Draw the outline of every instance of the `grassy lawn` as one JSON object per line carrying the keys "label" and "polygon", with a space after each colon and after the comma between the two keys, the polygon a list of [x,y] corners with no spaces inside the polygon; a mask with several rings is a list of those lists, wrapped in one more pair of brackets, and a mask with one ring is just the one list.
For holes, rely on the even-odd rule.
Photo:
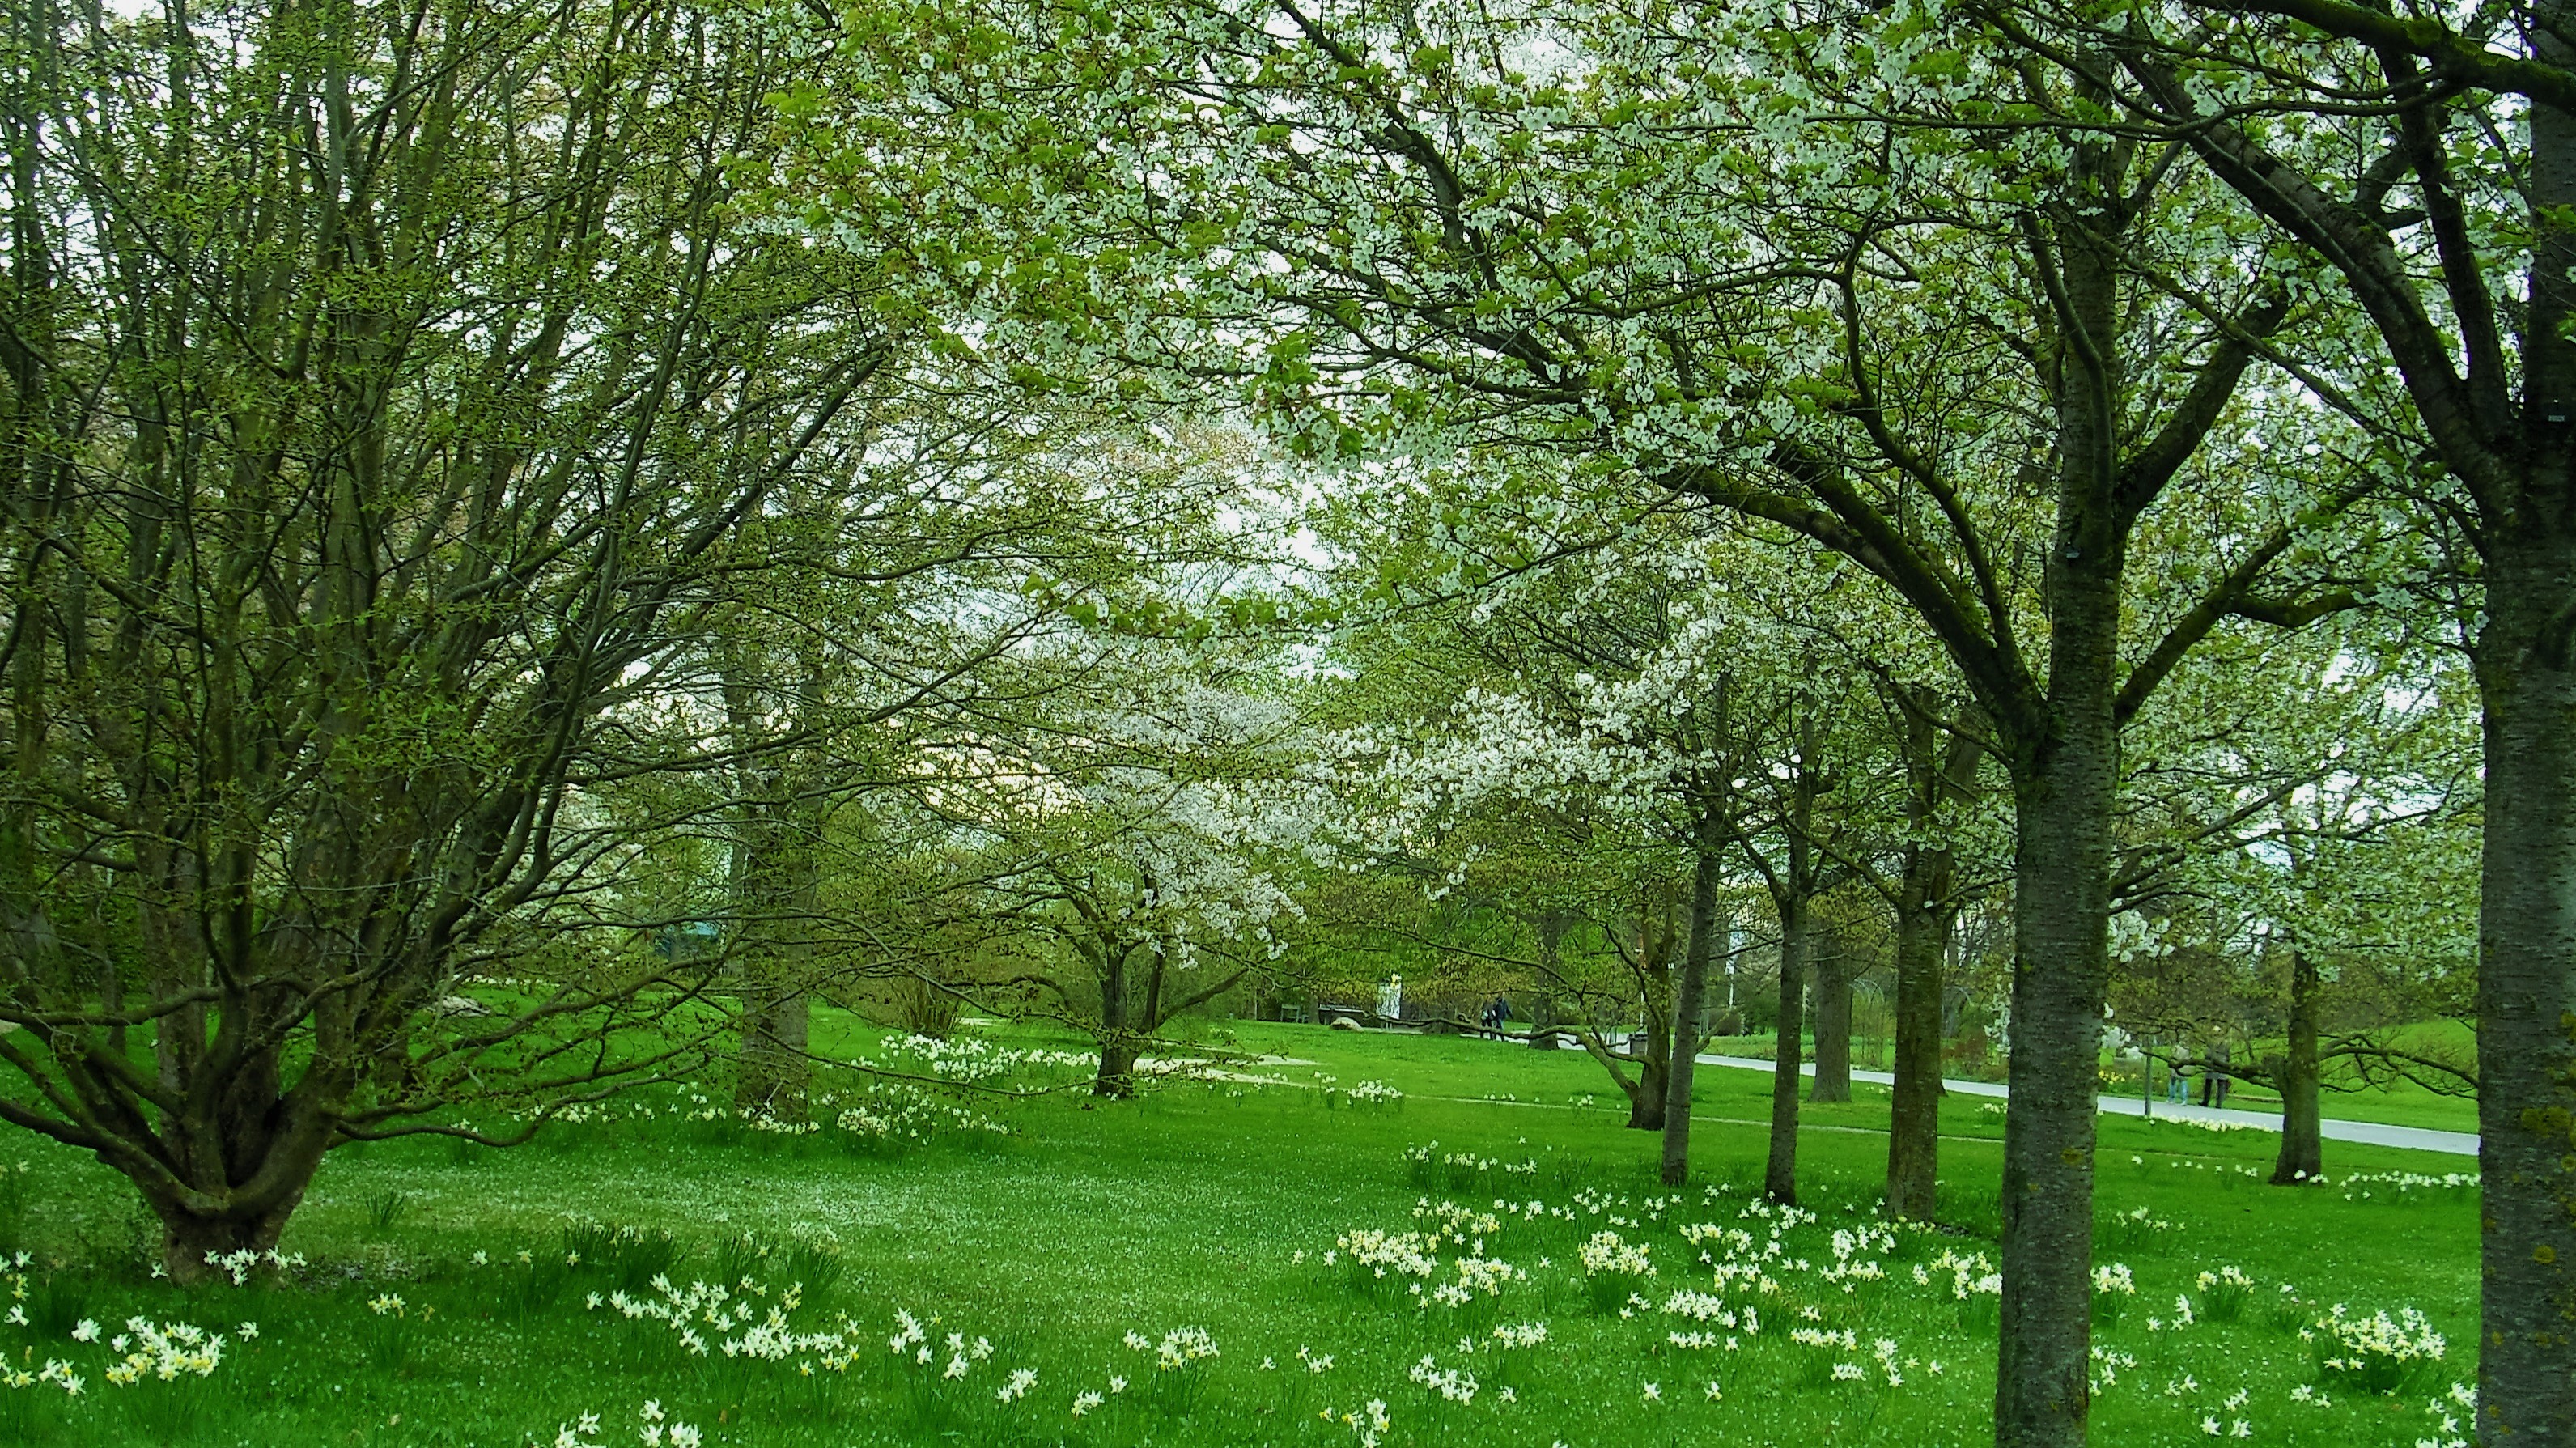
{"label": "grassy lawn", "polygon": [[[1869,1214],[1884,1161],[1885,1090],[1809,1112],[1801,1142],[1804,1213],[1785,1219],[1756,1206],[1768,1078],[1718,1069],[1701,1073],[1693,1186],[1669,1195],[1653,1183],[1654,1139],[1622,1129],[1616,1094],[1586,1057],[1484,1042],[1236,1024],[1240,1046],[1291,1059],[1251,1071],[1302,1085],[1190,1084],[1099,1106],[1071,1093],[993,1108],[1012,1133],[949,1132],[909,1151],[854,1150],[839,1129],[789,1137],[681,1117],[690,1103],[566,1129],[515,1152],[406,1141],[334,1154],[283,1244],[305,1260],[284,1281],[180,1290],[144,1278],[126,1191],[104,1168],[26,1137],[24,1323],[0,1324],[0,1352],[27,1374],[58,1358],[85,1381],[76,1399],[50,1382],[0,1390],[0,1442],[415,1445],[636,1444],[685,1422],[709,1444],[1599,1444],[1972,1444],[1989,1439],[1992,1314],[1949,1263],[1993,1258],[2001,1116],[1965,1097],[1944,1106],[1946,1231],[1881,1234]],[[2474,1373],[2476,1188],[2423,1183],[2460,1160],[2328,1144],[2332,1187],[2267,1188],[2272,1137],[2116,1119],[2101,1123],[2102,1262],[2124,1264],[2135,1293],[2105,1293],[2096,1441],[2174,1444],[2206,1435],[2345,1448],[2451,1439],[2430,1403]],[[2383,1364],[2401,1391],[2376,1393],[2299,1332],[2343,1303],[2348,1318],[2418,1307],[2450,1344],[2439,1363]],[[225,1334],[213,1374],[111,1384],[112,1344],[73,1340],[82,1318],[115,1337],[129,1317]],[[695,1356],[671,1323],[586,1304],[591,1293],[665,1305],[647,1279],[665,1266],[675,1287],[721,1278],[752,1312],[733,1327],[683,1318],[710,1350]],[[1584,1245],[1604,1231],[1645,1252],[1652,1277],[1584,1271]],[[1389,1279],[1353,1272],[1342,1236],[1365,1230],[1424,1236],[1387,1245]],[[772,1347],[726,1356],[787,1296],[791,1278],[807,1284]],[[2238,1267],[2254,1284],[2241,1307],[2197,1278]],[[1405,1093],[1373,1106],[1341,1094],[1367,1080]],[[862,1046],[871,1032],[827,1021],[823,1037]],[[637,1229],[567,1238],[577,1219]],[[1422,1211],[1458,1203],[1454,1234]],[[2175,1328],[2177,1294],[2192,1299],[2194,1323]]]}

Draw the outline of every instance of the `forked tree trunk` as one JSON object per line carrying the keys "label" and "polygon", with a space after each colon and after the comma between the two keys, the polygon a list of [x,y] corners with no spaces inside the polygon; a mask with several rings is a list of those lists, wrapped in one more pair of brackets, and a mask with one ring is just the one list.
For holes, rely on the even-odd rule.
{"label": "forked tree trunk", "polygon": [[2283,1099],[2282,1141],[2270,1182],[2287,1185],[2307,1183],[2321,1175],[2321,1118],[2316,999],[2319,984],[2317,970],[2303,950],[2290,952],[2290,999],[2285,1053],[2275,1078]]}
{"label": "forked tree trunk", "polygon": [[1633,1039],[1628,1054],[1637,1061],[1639,1075],[1632,1086],[1623,1075],[1619,1078],[1631,1101],[1628,1130],[1664,1131],[1672,1052],[1673,1018],[1670,999],[1675,950],[1672,891],[1668,885],[1657,885],[1641,903],[1639,916],[1638,965],[1642,1035]]}
{"label": "forked tree trunk", "polygon": [[1700,827],[1688,932],[1673,1013],[1671,1062],[1667,1079],[1661,1178],[1666,1186],[1680,1186],[1687,1180],[1691,1104],[1696,1056],[1701,1046],[1706,1009],[1706,983],[1718,921],[1717,900],[1722,871],[1721,845],[1713,818],[1704,813]]}
{"label": "forked tree trunk", "polygon": [[1853,1021],[1853,960],[1848,939],[1839,931],[1826,934],[1814,964],[1815,1002],[1813,1037],[1814,1074],[1808,1098],[1816,1102],[1848,1102],[1851,1098],[1851,1041]]}
{"label": "forked tree trunk", "polygon": [[1627,1129],[1659,1132],[1665,1129],[1669,1063],[1669,1039],[1660,1016],[1649,1013],[1642,1041],[1648,1053],[1638,1058],[1638,1075],[1633,1085],[1621,1077],[1621,1085],[1629,1087],[1631,1113],[1626,1125]]}
{"label": "forked tree trunk", "polygon": [[156,1202],[151,1204],[162,1225],[162,1264],[173,1284],[191,1286],[228,1273],[224,1259],[243,1253],[254,1259],[274,1249],[303,1193],[299,1188],[278,1207],[252,1216],[239,1218],[200,1216]]}
{"label": "forked tree trunk", "polygon": [[221,1270],[210,1260],[238,1252],[263,1253],[275,1246],[337,1130],[320,1111],[264,1110],[272,1098],[243,1094],[230,1101],[215,1101],[164,1124],[162,1135],[177,1151],[168,1177],[136,1181],[162,1228],[162,1263],[171,1280],[184,1286],[205,1280]]}

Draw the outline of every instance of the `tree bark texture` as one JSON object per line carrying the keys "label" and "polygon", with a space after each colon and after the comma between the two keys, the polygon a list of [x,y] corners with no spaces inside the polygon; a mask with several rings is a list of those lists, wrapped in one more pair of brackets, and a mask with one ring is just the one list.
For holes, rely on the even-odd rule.
{"label": "tree bark texture", "polygon": [[1847,937],[1840,930],[1822,934],[1814,963],[1815,1005],[1812,1033],[1814,1073],[1808,1099],[1818,1102],[1848,1102],[1851,1098],[1851,1042],[1853,1023],[1853,973],[1857,962]]}
{"label": "tree bark texture", "polygon": [[2119,756],[2121,582],[2131,510],[2121,493],[2118,339],[2126,152],[2106,140],[2073,145],[2072,174],[2037,259],[2056,268],[2051,308],[2063,338],[2056,357],[2057,521],[2043,584],[2050,622],[2046,700],[2011,741],[2016,810],[2014,961],[2002,1202],[2002,1276],[1996,1418],[1998,1448],[2074,1448],[2088,1439],[2092,1242],[2098,1063],[2109,975],[2109,898]]}
{"label": "tree bark texture", "polygon": [[1702,806],[1688,929],[1673,1013],[1671,1063],[1668,1071],[1661,1170],[1661,1179],[1666,1186],[1679,1186],[1687,1181],[1691,1105],[1696,1056],[1702,1046],[1706,1007],[1706,982],[1720,924],[1717,904],[1723,869],[1722,847],[1714,823],[1714,810]]}
{"label": "tree bark texture", "polygon": [[1092,1091],[1095,1097],[1124,1098],[1134,1094],[1134,1067],[1139,1054],[1136,1033],[1132,1024],[1129,950],[1121,942],[1106,938],[1100,942],[1097,965],[1101,991],[1099,1043],[1100,1061]]}
{"label": "tree bark texture", "polygon": [[2088,1409],[2095,1126],[2098,1056],[2108,961],[2109,762],[2106,747],[2021,785],[2016,878],[2016,964],[2011,998],[2009,1080],[2003,1191],[2003,1285],[1998,1393],[1998,1442],[2010,1448],[2083,1443]]}
{"label": "tree bark texture", "polygon": [[1779,929],[1779,1006],[1775,1048],[1775,1071],[1764,1194],[1776,1203],[1796,1202],[1797,1133],[1799,1128],[1803,1000],[1810,939],[1809,903],[1803,892],[1794,889],[1775,895]]}
{"label": "tree bark texture", "polygon": [[2285,1053],[2274,1078],[2283,1098],[2282,1140],[2270,1182],[2285,1185],[2306,1184],[2321,1175],[2321,1120],[2317,1006],[2319,979],[2317,968],[2303,950],[2290,951],[2290,988]]}
{"label": "tree bark texture", "polygon": [[[2576,551],[2563,520],[2556,528],[2489,540],[2488,625],[2476,650],[2485,710],[2486,784],[2478,994],[2480,1164],[2483,1183],[2479,1428],[2483,1442],[2514,1445],[2576,1442],[2576,672],[2570,669],[2568,630],[2576,612]],[[2576,131],[2568,117],[2535,110],[2534,130]],[[2576,172],[2576,135],[2558,136],[2557,165]]]}
{"label": "tree bark texture", "polygon": [[1945,964],[1957,909],[1949,900],[1953,863],[1947,850],[1914,849],[1906,859],[1897,916],[1894,1075],[1885,1209],[1890,1216],[1930,1222],[1936,1216],[1939,1151],[1939,1107],[1943,1095],[1941,1033]]}

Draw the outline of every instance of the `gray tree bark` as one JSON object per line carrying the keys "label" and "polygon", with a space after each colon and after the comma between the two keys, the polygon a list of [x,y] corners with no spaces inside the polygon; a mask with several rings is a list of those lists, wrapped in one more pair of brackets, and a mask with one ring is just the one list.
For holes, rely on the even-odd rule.
{"label": "gray tree bark", "polygon": [[1848,1102],[1851,1098],[1851,1040],[1853,1024],[1853,977],[1856,961],[1847,938],[1841,931],[1828,931],[1819,938],[1813,968],[1815,1006],[1812,1032],[1814,1073],[1808,1099],[1817,1102]]}
{"label": "gray tree bark", "polygon": [[2482,1202],[2478,1439],[2491,1447],[2576,1441],[2576,1101],[2576,869],[2576,682],[2569,639],[2576,616],[2576,230],[2563,219],[2576,203],[2576,7],[2552,0],[2529,10],[2530,72],[2500,79],[2528,97],[2529,154],[2518,189],[2534,220],[2528,265],[2510,281],[2503,247],[2482,253],[2451,160],[2452,99],[2426,73],[2449,57],[2363,5],[2316,12],[2320,28],[2358,43],[2385,70],[2393,98],[2387,139],[2418,194],[2434,267],[2399,253],[2375,205],[2346,199],[2343,178],[2306,175],[2236,125],[2206,116],[2169,63],[2140,51],[2124,58],[2146,93],[2215,173],[2266,217],[2340,272],[2386,346],[2436,452],[2465,492],[2488,614],[2471,647],[2483,707],[2486,776],[2478,988]]}
{"label": "gray tree bark", "polygon": [[2002,1200],[2002,1277],[1996,1423],[2001,1448],[2068,1448],[2085,1442],[2089,1417],[2092,1235],[2098,1058],[2108,981],[2111,833],[2119,771],[2118,729],[2120,590],[2129,519],[2118,493],[2120,234],[2126,223],[2127,148],[2101,139],[2071,145],[2071,172],[2040,261],[2057,269],[2051,306],[2065,335],[2057,360],[2057,522],[2043,582],[2050,620],[2046,705],[2013,742],[2016,820],[2014,962]]}
{"label": "gray tree bark", "polygon": [[1661,1178],[1666,1186],[1679,1186],[1687,1181],[1691,1105],[1696,1056],[1702,1046],[1706,1009],[1706,982],[1720,920],[1717,903],[1723,872],[1723,840],[1715,808],[1703,801],[1695,829],[1696,855],[1688,931],[1673,1014],[1671,1063],[1667,1075]]}
{"label": "gray tree bark", "polygon": [[[2568,632],[2576,613],[2576,540],[2565,513],[2516,537],[2500,528],[2488,540],[2487,623],[2475,657],[2485,709],[2486,783],[2478,994],[2480,1167],[2483,1181],[2479,1427],[2483,1443],[2576,1442],[2576,1216],[2576,1028],[2576,830],[2576,671],[2571,671]],[[2536,106],[2532,120],[2537,153],[2545,137],[2553,204],[2576,205],[2576,118]],[[2560,430],[2553,493],[2568,496],[2566,431]],[[2576,397],[2576,366],[2562,365],[2557,381]],[[2562,230],[2553,249],[2576,265],[2576,250]],[[2559,328],[2572,310],[2561,304],[2548,325]]]}
{"label": "gray tree bark", "polygon": [[2282,1138],[2270,1182],[2285,1185],[2308,1183],[2322,1174],[2320,1079],[2318,1044],[2317,998],[2320,983],[2317,968],[2303,950],[2290,951],[2290,997],[2285,1054],[2273,1075],[2284,1104]]}

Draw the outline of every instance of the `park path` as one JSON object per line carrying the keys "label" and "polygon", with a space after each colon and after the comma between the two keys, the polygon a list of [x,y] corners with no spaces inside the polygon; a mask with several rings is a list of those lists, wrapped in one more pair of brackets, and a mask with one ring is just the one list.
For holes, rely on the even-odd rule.
{"label": "park path", "polygon": [[[2324,1139],[2476,1157],[2480,1147],[2477,1134],[2328,1118],[2320,1124]],[[2156,1101],[2153,1105],[2154,1116],[2187,1119],[2278,1133],[2281,1119],[2275,1114]],[[1954,1094],[2002,1099],[2008,1094],[2005,1086],[1988,1082],[1945,1078],[1945,1088]],[[1697,1059],[1700,1064],[1772,1073],[1776,1067],[1773,1061],[1702,1053]],[[2099,1097],[2101,1112],[2138,1117],[2147,1114],[2139,1097]],[[1854,1069],[1852,1079],[1885,1085],[1894,1082],[1890,1072]],[[1812,1063],[1801,1066],[1801,1075],[1813,1075]]]}

